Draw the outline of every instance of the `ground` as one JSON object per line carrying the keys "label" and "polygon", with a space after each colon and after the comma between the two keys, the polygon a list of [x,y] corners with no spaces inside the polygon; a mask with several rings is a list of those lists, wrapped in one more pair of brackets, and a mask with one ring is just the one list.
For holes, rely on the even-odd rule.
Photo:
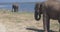
{"label": "ground", "polygon": [[[43,24],[42,17],[40,21],[36,21],[34,18],[34,13],[28,12],[14,12],[16,13],[9,11],[7,11],[3,10],[5,11],[0,10],[0,31],[5,32],[42,32],[43,30]],[[58,32],[59,26],[58,25],[58,21],[56,20],[52,20],[51,18],[50,23],[51,23],[50,26],[50,30],[57,32]]]}

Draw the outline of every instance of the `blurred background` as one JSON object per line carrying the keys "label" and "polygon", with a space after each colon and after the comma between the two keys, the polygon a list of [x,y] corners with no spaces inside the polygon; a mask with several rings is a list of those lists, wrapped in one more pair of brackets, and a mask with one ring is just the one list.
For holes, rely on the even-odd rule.
{"label": "blurred background", "polygon": [[47,0],[0,0],[0,9],[5,9],[12,10],[12,4],[18,2],[16,3],[20,3],[18,4],[19,6],[19,11],[23,11],[32,12],[34,11],[34,7],[36,2],[42,2]]}

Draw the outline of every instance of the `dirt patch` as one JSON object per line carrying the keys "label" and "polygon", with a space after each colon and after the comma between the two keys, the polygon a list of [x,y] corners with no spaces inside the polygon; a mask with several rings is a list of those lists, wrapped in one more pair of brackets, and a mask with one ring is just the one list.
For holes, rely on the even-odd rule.
{"label": "dirt patch", "polygon": [[[2,28],[4,30],[4,32],[6,31],[6,32],[40,32],[40,31],[43,31],[43,21],[42,21],[42,17],[40,21],[35,21],[33,13],[30,14],[30,13],[20,13],[20,14],[19,13],[13,13],[13,12],[2,12],[0,13],[0,23],[3,23],[1,25],[3,25],[4,28]],[[57,20],[51,20],[51,23],[50,26],[52,26],[50,27],[52,31],[53,30],[53,31],[58,31],[58,21]],[[28,30],[26,28],[32,28],[36,30]],[[0,28],[1,28],[1,27]]]}

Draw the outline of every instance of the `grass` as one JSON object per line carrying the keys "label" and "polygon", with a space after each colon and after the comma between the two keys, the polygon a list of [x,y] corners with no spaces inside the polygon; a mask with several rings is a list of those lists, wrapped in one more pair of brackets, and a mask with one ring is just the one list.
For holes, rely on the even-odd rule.
{"label": "grass", "polygon": [[[3,10],[5,11],[0,11],[0,23],[4,24],[6,27],[6,31],[9,32],[36,32],[32,30],[26,30],[27,27],[31,27],[29,28],[33,27],[34,28],[43,30],[43,24],[42,17],[40,21],[36,21],[34,18],[34,13],[26,12],[15,12],[7,11]],[[54,31],[58,31],[58,21],[56,20],[51,20],[50,23],[51,21],[50,28],[50,29]]]}

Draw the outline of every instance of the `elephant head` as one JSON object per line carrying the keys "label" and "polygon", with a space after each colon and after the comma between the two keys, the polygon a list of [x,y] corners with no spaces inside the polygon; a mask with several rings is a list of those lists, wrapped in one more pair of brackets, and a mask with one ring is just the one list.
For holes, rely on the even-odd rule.
{"label": "elephant head", "polygon": [[34,13],[35,20],[39,21],[41,17],[42,11],[42,3],[36,3],[35,6],[35,15]]}

